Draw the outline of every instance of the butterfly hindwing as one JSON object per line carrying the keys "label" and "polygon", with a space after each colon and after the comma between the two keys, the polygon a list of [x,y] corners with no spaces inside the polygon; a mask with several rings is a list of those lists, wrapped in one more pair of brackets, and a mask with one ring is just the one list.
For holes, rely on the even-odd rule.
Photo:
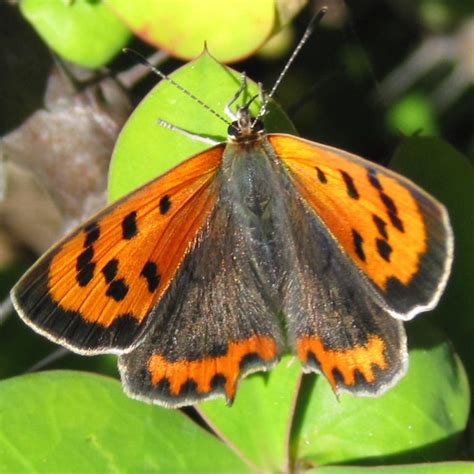
{"label": "butterfly hindwing", "polygon": [[16,308],[24,320],[49,338],[79,352],[89,353],[110,352],[120,353],[131,348],[138,340],[148,322],[149,315],[168,287],[195,237],[208,218],[215,203],[212,185],[223,155],[223,145],[219,145],[194,157],[106,208],[47,252],[25,275],[14,288],[12,296]]}
{"label": "butterfly hindwing", "polygon": [[302,201],[294,188],[289,187],[285,199],[288,214],[291,218],[291,240],[287,238],[286,254],[293,253],[293,261],[290,265],[283,294],[282,309],[287,319],[287,329],[289,342],[302,362],[305,371],[314,371],[324,374],[336,392],[349,392],[360,395],[377,395],[396,383],[406,372],[407,362],[406,338],[402,322],[390,316],[366,290],[365,284],[361,279],[357,269],[340,250],[337,244],[326,231],[319,219]]}
{"label": "butterfly hindwing", "polygon": [[401,319],[410,319],[419,312],[433,308],[441,295],[448,277],[452,259],[452,233],[445,207],[408,180],[384,168],[349,153],[292,136],[280,135],[269,135],[269,140],[276,154],[285,164],[297,190],[318,216],[328,231],[338,242],[342,251],[351,258],[369,284],[368,291],[374,290],[381,303],[390,314]]}

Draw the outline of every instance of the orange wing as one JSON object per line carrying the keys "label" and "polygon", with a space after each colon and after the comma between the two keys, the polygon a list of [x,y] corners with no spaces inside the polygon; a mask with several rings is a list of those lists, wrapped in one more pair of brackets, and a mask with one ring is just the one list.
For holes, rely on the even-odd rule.
{"label": "orange wing", "polygon": [[215,203],[217,195],[215,177],[222,160],[224,145],[219,145],[199,154],[109,206],[48,251],[23,277],[12,292],[13,301],[18,312],[25,321],[45,336],[78,352],[89,353],[115,352],[120,353],[136,345],[154,307],[164,294],[199,231],[205,223]]}
{"label": "orange wing", "polygon": [[284,162],[297,189],[344,251],[358,267],[374,289],[382,306],[394,316],[403,319],[409,319],[419,312],[433,308],[436,304],[446,283],[452,260],[452,233],[445,208],[438,202],[410,181],[382,167],[347,152],[291,136],[279,135],[269,135],[269,140],[277,155]]}

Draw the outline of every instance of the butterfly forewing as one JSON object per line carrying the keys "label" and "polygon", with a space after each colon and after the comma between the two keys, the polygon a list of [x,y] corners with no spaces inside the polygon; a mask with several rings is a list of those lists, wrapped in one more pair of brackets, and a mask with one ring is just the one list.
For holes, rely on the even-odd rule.
{"label": "butterfly forewing", "polygon": [[214,178],[222,160],[223,145],[219,145],[190,159],[181,165],[110,206],[90,220],[44,255],[20,281],[13,290],[13,301],[20,315],[40,332],[54,340],[80,352],[123,352],[135,344],[143,330],[152,309],[164,294],[197,234],[208,218],[215,204]]}
{"label": "butterfly forewing", "polygon": [[452,261],[452,234],[447,215],[443,206],[407,179],[352,154],[291,136],[279,135],[269,135],[269,140],[277,155],[289,169],[294,186],[317,215],[344,252],[360,270],[360,275],[368,281],[381,302],[392,315],[401,319],[409,319],[419,312],[435,306],[445,286]]}

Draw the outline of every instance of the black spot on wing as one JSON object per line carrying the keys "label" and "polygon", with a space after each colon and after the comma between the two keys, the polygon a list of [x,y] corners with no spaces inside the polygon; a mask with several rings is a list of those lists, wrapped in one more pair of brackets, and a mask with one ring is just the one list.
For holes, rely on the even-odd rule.
{"label": "black spot on wing", "polygon": [[136,220],[137,215],[136,211],[132,211],[123,219],[122,224],[122,233],[123,239],[128,240],[132,239],[138,232]]}
{"label": "black spot on wing", "polygon": [[76,263],[76,270],[79,271],[86,266],[91,262],[94,256],[94,251],[93,247],[90,246],[85,249],[77,258]]}
{"label": "black spot on wing", "polygon": [[248,367],[255,366],[261,363],[261,359],[259,355],[255,352],[251,352],[244,355],[241,359],[239,363],[239,366],[241,370],[242,370]]}
{"label": "black spot on wing", "polygon": [[171,391],[171,386],[169,381],[168,378],[163,378],[158,381],[154,384],[151,381],[150,373],[148,371],[148,377],[150,385],[155,387],[155,391],[164,395],[168,398],[172,398]]}
{"label": "black spot on wing", "polygon": [[119,279],[111,282],[106,291],[106,296],[110,297],[116,301],[122,301],[126,297],[129,288],[126,284],[124,279]]}
{"label": "black spot on wing", "polygon": [[385,240],[377,238],[376,241],[377,250],[379,254],[382,258],[388,262],[390,261],[390,256],[392,252],[392,248],[389,243]]}
{"label": "black spot on wing", "polygon": [[392,198],[382,191],[380,194],[380,196],[388,212],[396,215],[398,212],[398,210]]}
{"label": "black spot on wing", "polygon": [[100,235],[100,228],[97,222],[94,221],[87,225],[84,229],[86,236],[84,243],[84,247],[86,248],[90,246],[99,239]]}
{"label": "black spot on wing", "polygon": [[159,204],[159,208],[160,212],[162,215],[166,214],[169,210],[171,206],[171,201],[169,195],[165,195],[160,199]]}
{"label": "black spot on wing", "polygon": [[398,210],[393,200],[384,190],[381,184],[376,175],[376,170],[371,167],[368,171],[368,179],[371,185],[379,191],[379,195],[386,209],[389,218],[393,226],[401,232],[404,232],[404,227],[403,223],[398,214]]}
{"label": "black spot on wing", "polygon": [[84,287],[88,285],[93,278],[96,264],[92,260],[94,256],[94,250],[92,246],[88,246],[77,258],[76,263],[76,280],[79,286]]}
{"label": "black spot on wing", "polygon": [[118,263],[119,263],[117,259],[112,259],[103,267],[102,272],[105,278],[106,283],[110,283],[111,282],[116,278],[118,270]]}
{"label": "black spot on wing", "polygon": [[354,248],[355,251],[360,260],[365,261],[366,259],[365,253],[363,247],[364,240],[360,233],[359,233],[354,229],[352,229],[352,234],[353,238]]}
{"label": "black spot on wing", "polygon": [[320,372],[322,371],[321,364],[319,360],[314,353],[314,352],[309,350],[308,352],[307,350],[307,365]]}
{"label": "black spot on wing", "polygon": [[327,178],[324,172],[318,167],[316,167],[317,175],[318,178],[321,183],[323,184],[327,183]]}
{"label": "black spot on wing", "polygon": [[179,396],[184,398],[188,398],[194,397],[198,390],[198,386],[196,382],[192,379],[187,379],[181,386],[179,390]]}
{"label": "black spot on wing", "polygon": [[345,385],[345,380],[342,373],[341,372],[337,367],[334,367],[331,372],[332,375],[337,384],[341,384]]}
{"label": "black spot on wing", "polygon": [[76,280],[79,286],[84,287],[88,285],[93,278],[96,265],[95,263],[91,262],[90,262],[85,265],[81,267],[81,269],[77,272],[76,276]]}
{"label": "black spot on wing", "polygon": [[404,232],[404,227],[403,223],[399,217],[397,216],[399,215],[389,212],[388,211],[388,215],[391,222],[393,226],[399,230],[400,232]]}
{"label": "black spot on wing", "polygon": [[373,214],[372,216],[374,224],[375,224],[380,235],[386,240],[388,240],[388,235],[386,227],[386,222],[376,214]]}
{"label": "black spot on wing", "polygon": [[353,179],[348,173],[342,170],[339,170],[344,181],[346,186],[348,195],[353,199],[359,199],[359,193],[356,187],[355,186]]}
{"label": "black spot on wing", "polygon": [[150,293],[154,292],[158,287],[161,279],[161,277],[158,271],[157,263],[150,261],[145,263],[140,275],[147,280],[148,289]]}
{"label": "black spot on wing", "polygon": [[221,390],[222,391],[224,390],[227,380],[225,376],[224,375],[220,373],[216,373],[213,377],[211,381],[211,391]]}
{"label": "black spot on wing", "polygon": [[368,170],[368,178],[371,185],[375,188],[380,191],[383,189],[381,184],[376,175],[376,170],[372,168],[371,168],[369,169]]}
{"label": "black spot on wing", "polygon": [[353,371],[355,381],[354,385],[359,386],[363,386],[368,383],[364,375],[360,370],[359,368],[355,368]]}

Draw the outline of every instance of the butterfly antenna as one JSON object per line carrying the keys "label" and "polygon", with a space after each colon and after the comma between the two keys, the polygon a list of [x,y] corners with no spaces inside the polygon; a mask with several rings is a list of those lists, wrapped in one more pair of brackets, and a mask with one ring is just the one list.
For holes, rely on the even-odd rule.
{"label": "butterfly antenna", "polygon": [[313,32],[315,28],[320,22],[326,13],[327,11],[327,7],[323,7],[313,16],[308,25],[302,37],[294,50],[280,74],[274,84],[270,92],[265,95],[265,99],[257,116],[256,120],[263,116],[266,112],[266,108],[271,98],[272,98],[294,60],[306,42]]}
{"label": "butterfly antenna", "polygon": [[123,48],[122,51],[127,54],[131,54],[135,56],[140,63],[147,67],[161,78],[167,81],[200,105],[222,121],[229,125],[229,121],[227,120],[211,107],[196,96],[187,89],[175,81],[169,76],[164,73],[150,63],[145,57],[135,50],[128,48]]}

